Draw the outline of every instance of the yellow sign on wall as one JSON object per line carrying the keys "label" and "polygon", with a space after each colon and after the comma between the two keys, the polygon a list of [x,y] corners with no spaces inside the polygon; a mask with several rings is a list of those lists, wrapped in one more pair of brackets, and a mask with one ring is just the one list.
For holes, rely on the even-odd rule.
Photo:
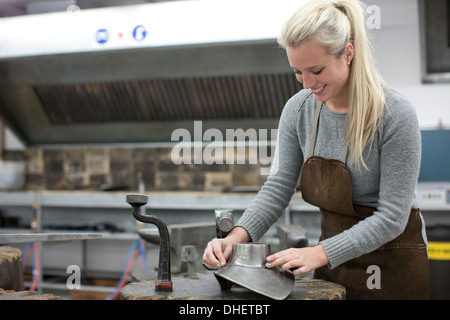
{"label": "yellow sign on wall", "polygon": [[429,242],[428,245],[428,253],[429,259],[434,260],[450,260],[450,242]]}

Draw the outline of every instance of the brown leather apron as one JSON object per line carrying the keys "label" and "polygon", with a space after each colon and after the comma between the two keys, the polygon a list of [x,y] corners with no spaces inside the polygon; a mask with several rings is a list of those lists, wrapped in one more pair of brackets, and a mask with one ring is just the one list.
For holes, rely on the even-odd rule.
{"label": "brown leather apron", "polygon": [[[327,265],[315,270],[314,277],[343,285],[346,289],[346,299],[428,299],[428,264],[427,247],[422,235],[422,220],[418,209],[412,209],[404,232],[398,237],[372,252],[346,262],[331,270]],[[350,173],[345,163],[347,156],[347,150],[346,146],[340,160],[327,159],[313,155],[317,131],[318,121],[322,103],[318,101],[310,144],[309,157],[303,166],[301,175],[300,186],[304,200],[309,203],[320,208],[321,214],[321,240],[331,237],[344,231],[360,221],[373,214],[376,209],[371,207],[352,205],[352,190]],[[372,265],[380,269],[371,269]],[[375,285],[378,279],[379,288]],[[368,279],[372,276],[377,278]]]}

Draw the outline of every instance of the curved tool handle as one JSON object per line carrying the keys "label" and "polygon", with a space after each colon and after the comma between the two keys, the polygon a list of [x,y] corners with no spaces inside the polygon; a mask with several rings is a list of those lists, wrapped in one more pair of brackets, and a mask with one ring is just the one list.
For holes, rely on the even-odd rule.
{"label": "curved tool handle", "polygon": [[155,282],[155,291],[172,291],[171,271],[170,258],[170,239],[168,229],[163,220],[156,216],[146,215],[141,214],[140,209],[141,206],[147,204],[148,200],[148,196],[140,194],[129,194],[126,198],[128,203],[132,206],[132,213],[135,219],[142,222],[156,225],[160,235],[160,249],[157,280]]}

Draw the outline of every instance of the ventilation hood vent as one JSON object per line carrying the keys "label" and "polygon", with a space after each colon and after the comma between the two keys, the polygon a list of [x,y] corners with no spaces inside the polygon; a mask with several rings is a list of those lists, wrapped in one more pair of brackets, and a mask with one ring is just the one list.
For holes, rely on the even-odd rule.
{"label": "ventilation hood vent", "polygon": [[[285,52],[279,49],[276,40],[281,24],[300,4],[296,1],[202,1],[180,1],[92,10],[76,13],[57,13],[0,19],[0,30],[16,30],[8,33],[0,31],[0,41],[5,45],[0,50],[0,113],[14,133],[27,145],[151,142],[169,142],[173,131],[179,128],[192,129],[194,121],[203,120],[203,128],[232,129],[276,129],[281,111],[287,100],[301,88],[289,66]],[[45,27],[38,27],[37,19],[47,20]],[[80,19],[73,30],[73,20],[84,16],[83,24]],[[213,2],[223,7],[212,7]],[[167,37],[162,37],[164,27],[166,32]]]}

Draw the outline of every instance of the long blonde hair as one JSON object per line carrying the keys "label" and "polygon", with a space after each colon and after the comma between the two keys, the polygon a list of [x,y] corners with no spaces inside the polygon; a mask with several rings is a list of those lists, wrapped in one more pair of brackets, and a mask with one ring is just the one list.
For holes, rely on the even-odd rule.
{"label": "long blonde hair", "polygon": [[357,0],[315,0],[306,4],[295,13],[286,23],[278,40],[281,47],[296,47],[309,40],[317,41],[323,45],[328,53],[339,57],[343,55],[347,44],[352,43],[355,53],[350,67],[349,90],[349,107],[347,115],[347,122],[346,145],[349,149],[350,163],[366,167],[363,157],[363,152],[366,146],[371,144],[376,133],[383,111],[385,103],[384,81],[378,71],[372,53],[372,48],[365,27],[364,4]]}

